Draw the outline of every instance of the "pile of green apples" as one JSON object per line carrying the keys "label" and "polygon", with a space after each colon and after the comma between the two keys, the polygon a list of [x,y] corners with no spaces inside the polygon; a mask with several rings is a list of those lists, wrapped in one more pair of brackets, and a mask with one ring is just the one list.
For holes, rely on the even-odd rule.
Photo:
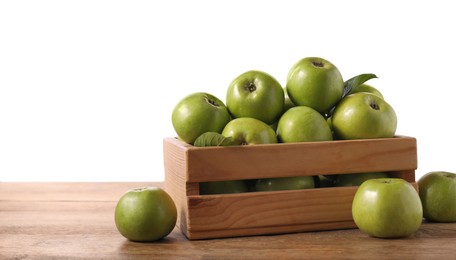
{"label": "pile of green apples", "polygon": [[337,67],[327,60],[316,57],[308,57],[300,60],[292,66],[287,77],[286,86],[282,88],[281,84],[272,76],[265,72],[255,70],[246,72],[236,77],[228,87],[226,97],[226,104],[216,97],[208,93],[199,92],[190,94],[182,99],[175,107],[172,114],[172,120],[173,126],[179,138],[192,145],[198,137],[207,132],[215,132],[232,139],[232,144],[241,145],[319,141],[328,141],[336,139],[353,139],[384,138],[393,137],[396,131],[397,121],[395,111],[383,98],[382,94],[378,90],[371,86],[363,84],[366,80],[377,77],[373,74],[362,74],[344,82],[341,74]]}
{"label": "pile of green apples", "polygon": [[[362,74],[345,81],[337,67],[327,60],[317,57],[308,57],[300,60],[291,67],[284,87],[270,74],[260,71],[248,71],[238,76],[229,84],[226,95],[226,104],[214,95],[202,92],[193,93],[183,98],[175,107],[172,113],[172,122],[179,139],[196,146],[231,145],[252,145],[278,143],[310,142],[353,139],[386,138],[394,137],[397,124],[396,112],[384,99],[380,91],[364,82],[377,76],[373,74]],[[387,173],[348,174],[332,176],[311,176],[211,183],[201,185],[201,192],[205,194],[232,193],[250,191],[265,191],[335,186],[355,186],[367,179],[387,177]]]}
{"label": "pile of green apples", "polygon": [[[391,138],[395,136],[397,119],[394,109],[387,103],[379,90],[365,83],[369,79],[376,78],[375,74],[361,74],[345,81],[337,67],[327,60],[317,57],[308,57],[300,60],[291,67],[284,87],[271,75],[261,71],[248,71],[235,78],[228,86],[226,97],[226,104],[212,94],[201,92],[193,93],[183,98],[175,107],[172,113],[172,122],[179,139],[195,146],[256,145],[262,144],[381,138]],[[358,174],[345,174],[329,176],[308,176],[251,180],[240,180],[200,183],[200,194],[212,194],[299,189],[339,186],[359,186],[353,201],[352,214],[355,221],[360,230],[372,236],[386,238],[410,236],[420,228],[423,216],[432,221],[456,222],[456,174],[448,173],[432,173],[419,182],[420,193],[407,181],[397,178],[389,178],[388,173],[375,172]]]}

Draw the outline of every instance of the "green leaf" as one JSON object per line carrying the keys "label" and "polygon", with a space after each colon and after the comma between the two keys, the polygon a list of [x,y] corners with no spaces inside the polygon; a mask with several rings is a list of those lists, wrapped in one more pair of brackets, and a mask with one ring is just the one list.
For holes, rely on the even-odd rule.
{"label": "green leaf", "polygon": [[[356,88],[372,78],[378,78],[375,74],[369,73],[365,73],[367,74],[361,74],[354,77],[344,82],[344,89],[342,97],[342,99],[346,96],[347,96],[350,91],[355,88]],[[332,107],[330,111],[324,115],[326,119],[327,118],[330,118],[332,115],[337,105],[336,103],[336,106]]]}
{"label": "green leaf", "polygon": [[373,78],[377,78],[376,74],[368,73],[366,74],[361,74],[354,77],[344,82],[344,90],[342,98],[343,97],[344,97],[353,89],[359,86],[369,80]]}
{"label": "green leaf", "polygon": [[197,147],[218,146],[226,146],[233,145],[233,141],[231,137],[225,137],[222,135],[216,132],[206,132],[198,137],[195,141],[193,145]]}

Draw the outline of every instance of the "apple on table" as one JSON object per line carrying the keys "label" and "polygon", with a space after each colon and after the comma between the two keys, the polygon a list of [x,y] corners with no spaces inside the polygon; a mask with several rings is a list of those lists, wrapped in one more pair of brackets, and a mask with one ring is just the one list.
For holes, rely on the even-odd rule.
{"label": "apple on table", "polygon": [[420,198],[423,206],[424,216],[427,220],[435,222],[456,222],[456,174],[454,173],[442,171],[433,171],[424,175],[418,180],[419,192]]}
{"label": "apple on table", "polygon": [[117,228],[121,235],[132,241],[149,242],[158,240],[168,235],[174,229],[177,219],[177,208],[171,196],[164,190],[158,187],[140,187],[132,189],[123,194],[117,203],[114,214],[114,220]]}
{"label": "apple on table", "polygon": [[410,183],[400,178],[381,178],[368,180],[362,183],[358,188],[355,194],[352,205],[352,215],[355,223],[361,231],[373,237],[386,238],[391,238],[408,237],[417,231],[422,224],[423,212],[422,205],[418,193]]}

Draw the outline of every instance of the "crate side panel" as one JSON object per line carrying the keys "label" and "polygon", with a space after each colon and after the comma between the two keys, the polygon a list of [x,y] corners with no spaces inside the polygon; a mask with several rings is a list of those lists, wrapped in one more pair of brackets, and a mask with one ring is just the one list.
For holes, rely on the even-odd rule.
{"label": "crate side panel", "polygon": [[298,225],[276,226],[263,227],[249,228],[233,229],[213,230],[208,230],[200,231],[194,230],[188,232],[188,239],[193,240],[203,239],[222,238],[230,237],[251,236],[259,235],[282,234],[303,232],[316,231],[320,231],[335,230],[356,228],[356,225],[353,220],[348,221],[329,222],[323,223],[315,223]]}
{"label": "crate side panel", "polygon": [[187,148],[180,145],[170,138],[166,138],[163,143],[164,164],[165,174],[165,189],[172,198],[176,205],[178,213],[178,217],[176,226],[181,229],[184,234],[187,232],[188,214],[188,205],[186,184],[187,168],[188,161],[187,160]]}
{"label": "crate side panel", "polygon": [[337,141],[285,144],[226,147],[215,147],[211,149],[189,149],[188,181],[192,182],[249,179],[328,174],[357,173],[379,171],[395,171],[407,169],[416,169],[417,163],[416,138],[403,137],[399,138],[392,138],[365,140]]}
{"label": "crate side panel", "polygon": [[345,221],[352,221],[351,206],[356,187],[344,187],[342,188],[320,189],[314,189],[294,191],[263,192],[225,195],[193,196],[189,196],[189,232],[195,232],[215,230],[257,228],[314,224]]}
{"label": "crate side panel", "polygon": [[415,178],[415,170],[403,170],[399,171],[391,172],[389,176],[391,177],[400,178],[401,178],[411,183],[413,183],[416,181]]}

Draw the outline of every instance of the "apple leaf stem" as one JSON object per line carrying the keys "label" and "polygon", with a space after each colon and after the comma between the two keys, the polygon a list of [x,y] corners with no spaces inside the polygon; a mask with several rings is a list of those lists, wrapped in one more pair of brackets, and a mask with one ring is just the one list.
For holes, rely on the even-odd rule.
{"label": "apple leaf stem", "polygon": [[[373,78],[378,78],[375,74],[371,73],[364,73],[351,78],[348,80],[344,82],[344,89],[343,94],[341,100],[350,93],[351,90],[361,85],[367,81]],[[331,117],[338,103],[329,111],[329,112],[325,114],[326,119],[327,118]]]}
{"label": "apple leaf stem", "polygon": [[361,74],[354,77],[344,82],[344,90],[342,98],[346,96],[353,88],[355,88],[369,80],[373,78],[378,78],[375,74],[369,73],[365,73],[367,74]]}
{"label": "apple leaf stem", "polygon": [[207,102],[213,106],[218,107],[219,106],[216,101],[211,99],[208,97],[206,97]]}

